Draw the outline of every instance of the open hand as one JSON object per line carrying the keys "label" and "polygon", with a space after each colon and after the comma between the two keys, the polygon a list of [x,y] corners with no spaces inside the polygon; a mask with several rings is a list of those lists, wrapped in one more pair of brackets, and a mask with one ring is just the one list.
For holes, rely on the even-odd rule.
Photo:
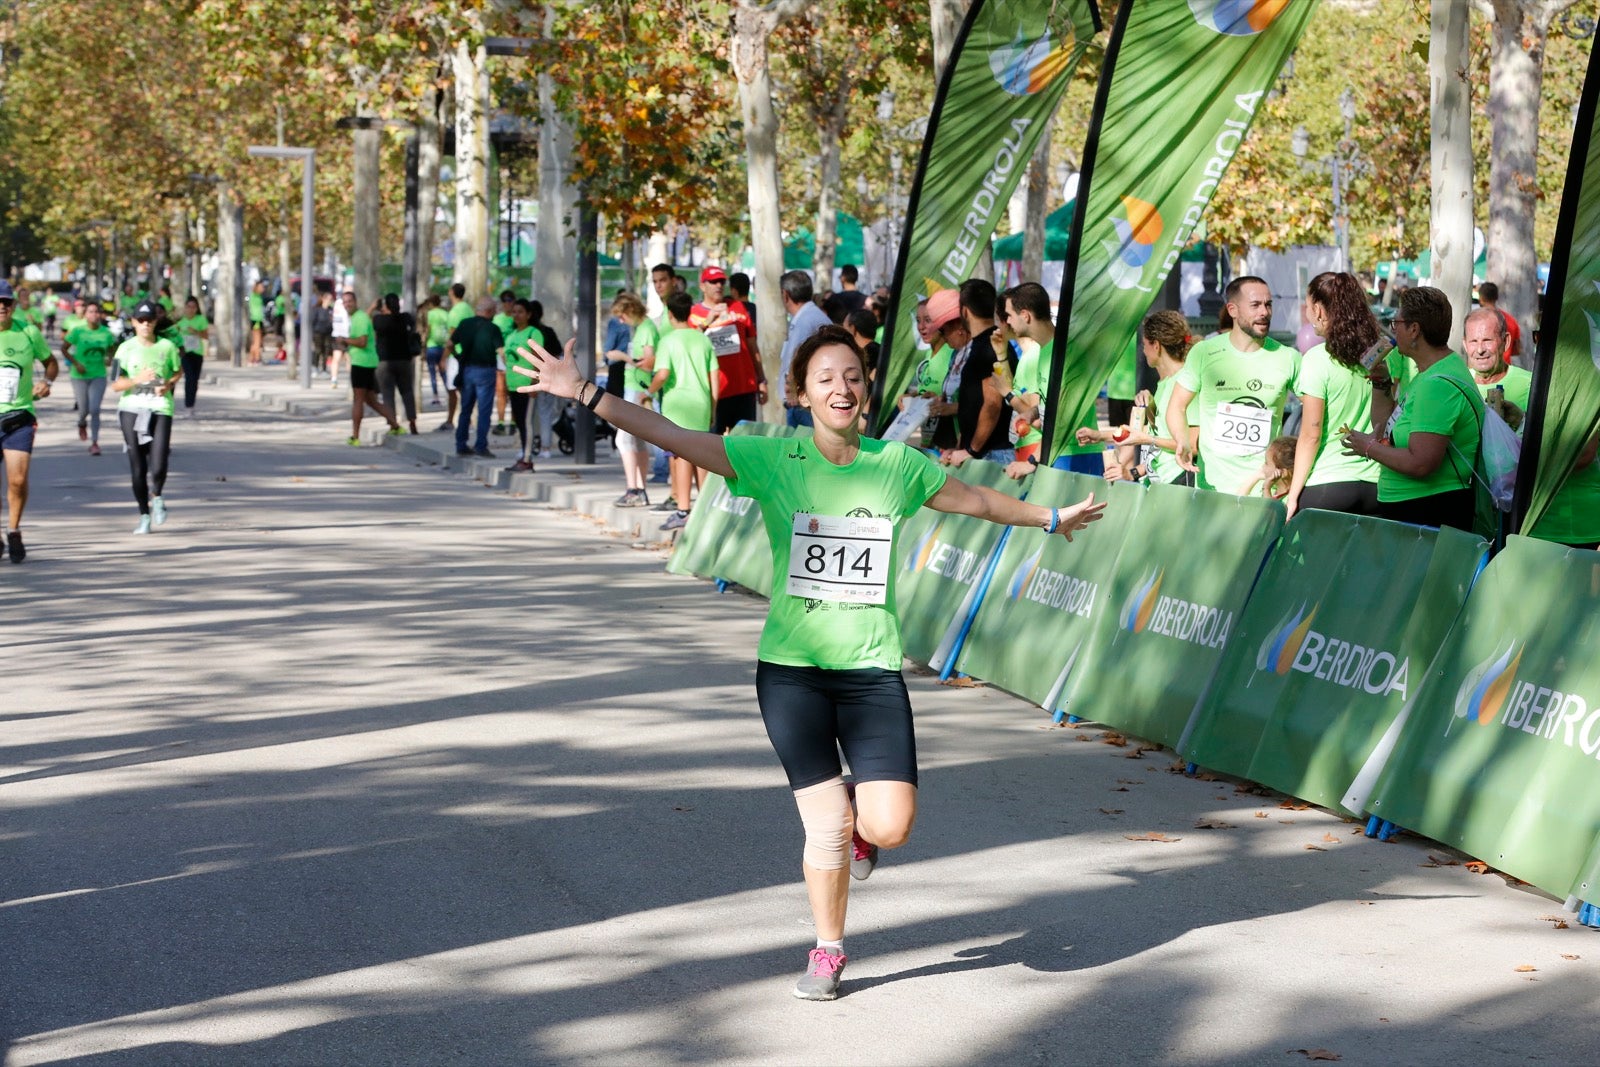
{"label": "open hand", "polygon": [[1070,542],[1074,533],[1085,529],[1092,523],[1100,520],[1107,505],[1103,503],[1096,504],[1094,494],[1090,493],[1083,501],[1069,507],[1057,509],[1058,521],[1056,532],[1062,535]]}
{"label": "open hand", "polygon": [[[519,355],[532,366],[531,384],[518,387],[518,392],[525,393],[544,392],[562,398],[575,398],[583,380],[574,360],[553,355],[536,342],[530,340]],[[568,341],[569,350],[573,342]]]}

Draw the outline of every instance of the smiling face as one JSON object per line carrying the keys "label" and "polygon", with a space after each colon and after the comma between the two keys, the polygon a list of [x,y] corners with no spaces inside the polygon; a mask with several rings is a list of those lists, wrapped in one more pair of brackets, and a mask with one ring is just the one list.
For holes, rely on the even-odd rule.
{"label": "smiling face", "polygon": [[1475,312],[1468,316],[1464,328],[1463,348],[1466,361],[1474,372],[1481,376],[1490,376],[1505,369],[1504,353],[1506,339],[1500,328],[1498,315],[1492,312],[1485,314]]}
{"label": "smiling face", "polygon": [[1273,303],[1271,290],[1265,284],[1250,282],[1241,286],[1235,299],[1228,304],[1228,311],[1240,329],[1248,335],[1258,340],[1265,339],[1270,331]]}
{"label": "smiling face", "polygon": [[864,405],[867,391],[866,374],[859,356],[844,344],[826,344],[815,351],[805,369],[804,389],[800,398],[801,405],[811,411],[815,422],[837,432],[846,432],[855,428]]}

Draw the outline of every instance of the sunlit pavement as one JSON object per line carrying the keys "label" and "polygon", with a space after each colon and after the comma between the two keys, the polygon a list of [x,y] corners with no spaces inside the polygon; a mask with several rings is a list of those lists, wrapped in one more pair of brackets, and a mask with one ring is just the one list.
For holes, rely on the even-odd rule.
{"label": "sunlit pavement", "polygon": [[169,524],[142,538],[112,417],[98,459],[83,454],[65,400],[47,406],[27,520],[28,562],[0,567],[6,678],[0,698],[0,1044],[7,1067],[41,1064],[1297,1063],[1324,1049],[1347,1064],[1592,1063],[1600,1056],[1600,934],[1556,924],[1558,905],[1495,874],[1475,875],[1426,842],[1372,843],[1334,816],[1169,772],[1171,754],[1106,744],[1098,729],[1051,729],[1040,711],[992,690],[953,690],[913,676],[923,774],[918,833],[852,894],[844,999],[826,1006],[789,996],[812,936],[799,876],[800,827],[752,702],[761,601],[662,573],[660,553],[635,549],[571,516],[510,498],[391,450],[346,447],[338,396],[321,385],[321,414],[274,414],[244,391],[278,372],[223,372],[195,420],[176,424]]}

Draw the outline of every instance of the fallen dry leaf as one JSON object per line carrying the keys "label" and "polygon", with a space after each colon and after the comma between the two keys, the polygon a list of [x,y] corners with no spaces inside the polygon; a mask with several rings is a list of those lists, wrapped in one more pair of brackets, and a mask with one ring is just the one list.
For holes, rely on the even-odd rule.
{"label": "fallen dry leaf", "polygon": [[1108,815],[1118,815],[1124,813],[1124,809],[1106,808],[1103,807],[1098,809],[1102,813]]}
{"label": "fallen dry leaf", "polygon": [[1127,792],[1131,791],[1125,786],[1117,786],[1110,791]]}
{"label": "fallen dry leaf", "polygon": [[1283,824],[1291,825],[1295,823],[1295,820],[1291,819],[1279,819],[1275,820]]}
{"label": "fallen dry leaf", "polygon": [[1145,784],[1144,780],[1140,780],[1124,778],[1119,777],[1116,781],[1120,784],[1128,785]]}
{"label": "fallen dry leaf", "polygon": [[1322,840],[1326,842],[1336,843],[1340,840],[1337,836],[1331,833],[1324,833]]}
{"label": "fallen dry leaf", "polygon": [[1553,929],[1569,929],[1569,924],[1564,920],[1560,920],[1553,924]]}
{"label": "fallen dry leaf", "polygon": [[1123,735],[1114,731],[1106,731],[1101,738],[1102,743],[1117,747],[1124,747],[1129,743],[1127,738]]}
{"label": "fallen dry leaf", "polygon": [[1269,817],[1266,812],[1259,811],[1255,813],[1254,817],[1260,819],[1265,819]]}
{"label": "fallen dry leaf", "polygon": [[1214,799],[1221,801],[1228,799],[1227,795],[1223,794],[1218,794],[1220,795],[1215,795]]}
{"label": "fallen dry leaf", "polygon": [[1142,745],[1135,748],[1134,752],[1129,755],[1128,758],[1140,758],[1144,752],[1156,752],[1160,751],[1159,746],[1149,745]]}
{"label": "fallen dry leaf", "polygon": [[1328,851],[1321,846],[1313,844],[1307,844],[1302,847],[1306,850],[1319,851]]}
{"label": "fallen dry leaf", "polygon": [[1146,749],[1136,748],[1130,752],[1125,754],[1124,758],[1131,759],[1142,759]]}
{"label": "fallen dry leaf", "polygon": [[1291,1050],[1305,1056],[1307,1060],[1321,1061],[1338,1061],[1342,1059],[1342,1055],[1325,1048],[1317,1048],[1313,1049],[1303,1049]]}
{"label": "fallen dry leaf", "polygon": [[1312,805],[1287,798],[1279,803],[1278,807],[1296,811],[1301,811],[1308,810]]}
{"label": "fallen dry leaf", "polygon": [[1145,841],[1167,843],[1172,843],[1181,840],[1181,838],[1170,837],[1160,832],[1152,831],[1139,835],[1124,835],[1127,840],[1134,841]]}
{"label": "fallen dry leaf", "polygon": [[1077,741],[1091,741],[1092,739],[1091,735],[1084,734],[1081,733],[1074,736]]}
{"label": "fallen dry leaf", "polygon": [[969,677],[954,676],[940,681],[937,683],[942,686],[957,688],[975,688],[982,687],[984,683],[976,679]]}
{"label": "fallen dry leaf", "polygon": [[1234,789],[1234,794],[1266,795],[1268,790],[1253,783],[1245,782],[1236,785]]}
{"label": "fallen dry leaf", "polygon": [[1210,772],[1200,771],[1194,776],[1196,780],[1206,782],[1213,782],[1218,780],[1216,775]]}
{"label": "fallen dry leaf", "polygon": [[1537,971],[1537,967],[1527,964],[1523,964],[1514,968],[1514,971],[1520,973],[1533,972]]}
{"label": "fallen dry leaf", "polygon": [[1561,953],[1560,955],[1562,959],[1569,960],[1577,960],[1581,958],[1578,954]]}
{"label": "fallen dry leaf", "polygon": [[1485,874],[1489,872],[1490,868],[1486,862],[1474,860],[1475,861],[1469,861],[1463,865],[1467,871],[1476,874]]}
{"label": "fallen dry leaf", "polygon": [[1460,865],[1459,861],[1445,857],[1437,856],[1430,853],[1427,856],[1428,862],[1418,865],[1425,867],[1439,867],[1456,866]]}
{"label": "fallen dry leaf", "polygon": [[1194,825],[1196,829],[1229,829],[1234,828],[1233,824],[1217,819],[1202,818],[1196,821]]}
{"label": "fallen dry leaf", "polygon": [[1378,1021],[1384,1023],[1388,1023],[1390,1020],[1386,1017],[1379,1017]]}

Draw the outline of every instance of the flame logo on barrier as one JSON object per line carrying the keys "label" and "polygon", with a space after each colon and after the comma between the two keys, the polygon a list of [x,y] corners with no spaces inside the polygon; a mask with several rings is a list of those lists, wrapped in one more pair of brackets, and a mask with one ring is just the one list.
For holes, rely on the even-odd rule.
{"label": "flame logo on barrier", "polygon": [[1153,256],[1154,245],[1164,230],[1164,221],[1155,205],[1134,197],[1123,196],[1123,217],[1113,215],[1111,221],[1120,242],[1115,245],[1108,241],[1102,243],[1109,253],[1108,273],[1114,285],[1125,290],[1140,288],[1143,281],[1144,269]]}
{"label": "flame logo on barrier", "polygon": [[1287,8],[1289,0],[1188,0],[1192,15],[1201,26],[1227,36],[1253,36],[1265,30]]}
{"label": "flame logo on barrier", "polygon": [[1287,614],[1259,648],[1256,664],[1259,671],[1271,670],[1274,674],[1283,675],[1288,673],[1305,641],[1320,605],[1313,606],[1308,614],[1304,601],[1298,609]]}
{"label": "flame logo on barrier", "polygon": [[1455,718],[1465,718],[1476,721],[1480,725],[1491,725],[1499,714],[1511,690],[1523,652],[1513,640],[1504,652],[1491,657],[1470,671],[1459,689],[1455,704]]}
{"label": "flame logo on barrier", "polygon": [[943,521],[941,518],[933,527],[911,546],[911,550],[906,554],[904,567],[908,572],[919,572],[924,570],[938,542],[939,535],[942,531]]}
{"label": "flame logo on barrier", "polygon": [[1022,562],[1007,591],[1008,598],[1014,601],[1018,599],[1027,587],[1040,565],[1044,548],[1042,543],[1040,548]]}
{"label": "flame logo on barrier", "polygon": [[1135,633],[1143,631],[1149,623],[1157,603],[1164,570],[1154,569],[1149,574],[1146,579],[1137,586],[1125,602],[1119,618],[1120,628]]}
{"label": "flame logo on barrier", "polygon": [[1070,65],[1071,34],[1061,47],[1052,50],[1048,30],[1037,40],[1030,44],[1024,43],[1024,37],[1020,29],[1011,46],[993,49],[988,60],[994,77],[1005,93],[1018,96],[1034,95],[1046,88]]}

